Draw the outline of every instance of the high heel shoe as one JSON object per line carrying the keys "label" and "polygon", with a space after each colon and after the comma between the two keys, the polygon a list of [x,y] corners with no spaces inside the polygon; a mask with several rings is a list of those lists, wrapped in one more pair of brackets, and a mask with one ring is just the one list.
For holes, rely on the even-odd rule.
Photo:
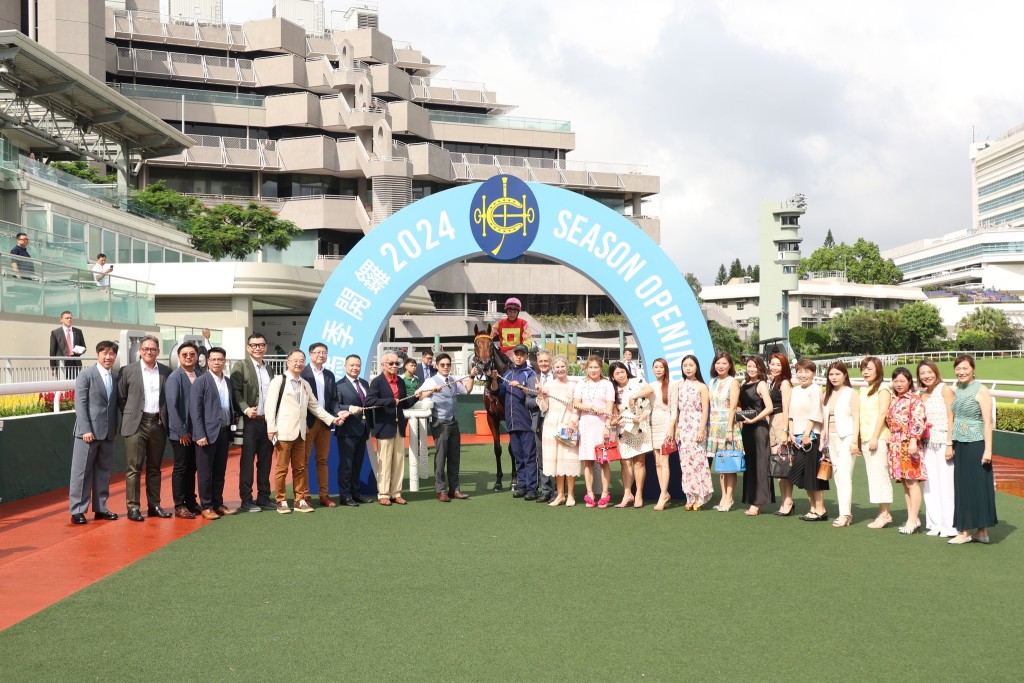
{"label": "high heel shoe", "polygon": [[724,506],[720,504],[719,505],[714,507],[715,510],[721,512],[728,512],[732,509],[733,505],[732,503],[728,506]]}
{"label": "high heel shoe", "polygon": [[610,495],[606,493],[598,500],[597,506],[598,508],[603,509],[607,508],[610,501]]}
{"label": "high heel shoe", "polygon": [[[659,498],[658,503],[652,508],[656,511],[661,511],[665,509],[665,508],[671,500],[671,497],[664,498]],[[689,509],[689,507],[686,508]]]}
{"label": "high heel shoe", "polygon": [[592,493],[587,493],[584,498],[584,501],[587,508],[594,508],[596,505],[596,503]]}
{"label": "high heel shoe", "polygon": [[878,515],[876,519],[867,525],[868,528],[875,529],[880,529],[884,528],[888,526],[892,523],[892,517],[888,516]]}
{"label": "high heel shoe", "polygon": [[636,509],[640,509],[644,507],[644,503],[642,498],[636,498],[633,503],[633,508]]}
{"label": "high heel shoe", "polygon": [[760,508],[752,506],[748,510],[743,513],[747,516],[758,516],[760,513]]}
{"label": "high heel shoe", "polygon": [[837,528],[851,526],[852,522],[852,515],[840,515],[834,520],[832,525]]}
{"label": "high heel shoe", "polygon": [[791,503],[789,510],[785,512],[782,511],[781,508],[773,513],[772,514],[776,516],[792,516],[794,513],[795,503]]}
{"label": "high heel shoe", "polygon": [[635,499],[634,496],[631,495],[623,499],[620,503],[613,506],[618,509],[624,509],[632,505]]}
{"label": "high heel shoe", "polygon": [[552,507],[556,507],[564,502],[565,498],[561,496],[557,496],[557,497],[547,504]]}
{"label": "high heel shoe", "polygon": [[908,523],[898,529],[899,533],[905,535],[912,535],[918,532],[922,524],[918,521],[915,525],[911,525]]}

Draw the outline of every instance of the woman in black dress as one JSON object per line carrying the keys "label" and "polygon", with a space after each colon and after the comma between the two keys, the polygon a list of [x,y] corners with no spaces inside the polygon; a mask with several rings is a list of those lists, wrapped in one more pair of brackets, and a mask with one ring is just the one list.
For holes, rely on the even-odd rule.
{"label": "woman in black dress", "polygon": [[759,515],[761,506],[775,502],[775,493],[773,483],[769,475],[769,464],[770,442],[768,416],[772,413],[773,407],[767,382],[768,371],[763,359],[758,356],[751,356],[746,359],[746,381],[740,392],[740,410],[749,412],[737,414],[742,423],[742,435],[746,464],[743,481],[743,495],[742,502],[750,506],[745,514],[749,516]]}

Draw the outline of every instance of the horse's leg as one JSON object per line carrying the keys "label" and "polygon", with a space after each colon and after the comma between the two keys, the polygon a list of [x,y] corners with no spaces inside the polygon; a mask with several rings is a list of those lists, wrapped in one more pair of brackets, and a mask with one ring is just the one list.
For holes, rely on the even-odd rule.
{"label": "horse's leg", "polygon": [[488,425],[492,435],[493,443],[493,447],[496,463],[496,482],[492,490],[495,491],[502,491],[503,473],[501,458],[501,451],[499,425],[498,419],[488,411],[487,417]]}

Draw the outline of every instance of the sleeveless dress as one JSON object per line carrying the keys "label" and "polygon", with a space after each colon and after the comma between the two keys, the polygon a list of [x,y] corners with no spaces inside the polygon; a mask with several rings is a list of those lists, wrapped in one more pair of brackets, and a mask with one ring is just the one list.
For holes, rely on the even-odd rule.
{"label": "sleeveless dress", "polygon": [[920,439],[925,429],[925,407],[919,396],[909,391],[902,395],[893,398],[887,411],[886,420],[890,433],[888,445],[889,468],[891,478],[897,481],[908,480],[922,481],[927,479],[923,458],[924,450],[920,444],[915,454],[910,454],[910,443],[912,439]]}
{"label": "sleeveless dress", "polygon": [[[743,474],[743,492],[742,503],[749,505],[763,505],[775,501],[775,494],[773,482],[769,475],[769,463],[770,441],[768,420],[762,419],[752,425],[742,424],[742,439],[746,463],[746,468]],[[747,382],[741,387],[740,406],[742,410],[754,410],[760,412],[764,411],[765,405],[757,389],[760,382]]]}
{"label": "sleeveless dress", "polygon": [[888,460],[886,443],[889,438],[888,430],[883,426],[879,437],[877,450],[871,451],[867,448],[878,420],[884,419],[885,415],[879,415],[879,395],[883,390],[892,393],[884,383],[875,394],[868,396],[869,387],[859,387],[859,405],[861,449],[867,475],[869,492],[869,501],[874,504],[893,503],[893,488],[888,469]]}
{"label": "sleeveless dress", "polygon": [[984,424],[977,394],[981,385],[976,380],[967,385],[958,385],[952,405],[954,423],[952,431],[954,446],[954,470],[955,492],[954,526],[960,532],[996,526],[998,522],[996,514],[994,479],[992,463],[982,464],[981,459],[984,452]]}
{"label": "sleeveless dress", "polygon": [[[596,461],[594,447],[604,442],[603,431],[607,416],[581,411],[578,425],[580,438],[579,443],[579,461]],[[587,379],[577,383],[573,393],[574,400],[581,400],[584,405],[595,406],[597,410],[607,412],[611,410],[614,394],[614,389],[611,382],[605,378],[595,382]]]}
{"label": "sleeveless dress", "polygon": [[676,437],[677,441],[681,473],[681,484],[688,504],[702,506],[713,497],[713,485],[706,455],[705,441],[696,439],[703,426],[702,421],[702,409],[699,384],[691,380],[683,380],[672,385],[674,391],[670,404],[672,415],[678,420]]}
{"label": "sleeveless dress", "polygon": [[773,407],[773,413],[769,416],[770,424],[770,445],[773,450],[777,448],[780,444],[785,443],[788,437],[787,431],[789,426],[783,419],[783,398],[780,384],[778,387],[770,388],[769,393]]}
{"label": "sleeveless dress", "polygon": [[[651,431],[651,439],[656,454],[660,454],[662,445],[666,437],[674,436],[668,433],[672,418],[672,399],[676,394],[678,382],[670,382],[668,387],[667,396],[663,396],[661,383],[656,381],[650,384],[654,392],[650,400],[651,413],[650,417]],[[700,407],[698,403],[698,412]]]}
{"label": "sleeveless dress", "polygon": [[727,448],[725,441],[729,441],[728,448],[735,449],[742,449],[742,435],[738,420],[734,422],[732,433],[727,432],[730,403],[730,393],[732,385],[737,381],[734,377],[730,376],[725,379],[714,378],[709,386],[709,422],[707,450],[708,457],[713,457],[716,452]]}

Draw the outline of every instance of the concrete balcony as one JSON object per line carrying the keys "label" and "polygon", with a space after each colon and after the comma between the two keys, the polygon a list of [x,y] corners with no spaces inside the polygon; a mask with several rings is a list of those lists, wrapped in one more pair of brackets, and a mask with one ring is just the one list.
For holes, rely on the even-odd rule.
{"label": "concrete balcony", "polygon": [[312,196],[289,198],[281,201],[278,214],[280,218],[290,220],[303,229],[328,229],[347,232],[357,232],[368,233],[371,226],[370,218],[359,197],[352,196]]}
{"label": "concrete balcony", "polygon": [[410,101],[414,96],[414,91],[411,85],[410,76],[404,71],[389,64],[380,64],[369,67],[374,94],[378,95],[395,97]]}
{"label": "concrete balcony", "polygon": [[344,95],[337,95],[320,98],[320,116],[324,129],[332,131],[367,130],[371,129],[379,122],[386,119],[387,114],[382,107],[368,108],[370,107],[356,108],[351,107]]}
{"label": "concrete balcony", "polygon": [[785,250],[781,251],[778,251],[774,263],[778,265],[798,265],[801,258],[801,252],[798,250]]}
{"label": "concrete balcony", "polygon": [[367,28],[350,31],[338,32],[334,36],[335,42],[339,42],[343,39],[348,41],[352,44],[354,58],[365,62],[377,64],[390,64],[394,57],[394,51],[392,39],[387,35],[374,28]]}
{"label": "concrete balcony", "polygon": [[281,18],[270,18],[261,20],[246,22],[244,26],[244,31],[249,51],[255,51],[288,53],[306,59],[307,53],[306,32],[302,27]]}
{"label": "concrete balcony", "polygon": [[[388,112],[391,118],[392,133],[412,134],[425,139],[439,139],[434,133],[434,125],[431,121],[427,110],[411,102],[401,101],[388,103]],[[442,138],[446,139],[456,139],[454,138]]]}
{"label": "concrete balcony", "polygon": [[661,227],[660,218],[649,216],[642,216],[626,216],[626,218],[643,230],[649,236],[657,243],[661,244]]}
{"label": "concrete balcony", "polygon": [[171,45],[194,46],[224,50],[243,51],[247,49],[242,24],[226,22],[207,22],[185,17],[170,17],[162,16],[157,12],[119,10],[107,6],[106,29],[106,37]]}
{"label": "concrete balcony", "polygon": [[266,118],[267,127],[281,126],[304,127],[320,129],[324,127],[324,121],[321,115],[321,99],[310,92],[297,92],[283,95],[272,96],[265,98]]}
{"label": "concrete balcony", "polygon": [[253,66],[256,82],[259,87],[274,87],[306,89],[309,85],[305,58],[290,54],[285,54],[272,57],[264,57],[253,60]]}
{"label": "concrete balcony", "polygon": [[199,135],[193,135],[196,144],[180,154],[149,159],[148,163],[156,165],[177,165],[189,167],[239,167],[257,169],[276,170],[281,168],[277,147],[277,141],[251,138],[239,138]]}
{"label": "concrete balcony", "polygon": [[418,180],[430,180],[444,182],[451,182],[455,180],[451,156],[449,152],[431,143],[422,143],[407,146],[409,160],[412,166],[413,177]]}

